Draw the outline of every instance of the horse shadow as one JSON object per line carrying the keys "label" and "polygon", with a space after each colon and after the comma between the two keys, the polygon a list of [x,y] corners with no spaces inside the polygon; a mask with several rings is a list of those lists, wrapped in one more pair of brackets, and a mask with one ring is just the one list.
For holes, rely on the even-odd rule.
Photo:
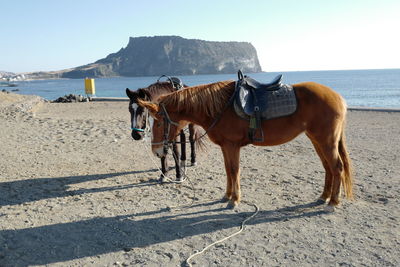
{"label": "horse shadow", "polygon": [[[152,245],[219,231],[225,229],[233,228],[237,229],[243,220],[253,214],[253,211],[237,212],[225,209],[225,204],[215,201],[196,205],[178,212],[171,212],[165,209],[119,216],[95,218],[73,222],[64,223],[21,229],[0,231],[0,241],[4,243],[0,248],[0,265],[26,266],[35,265],[44,265],[120,251],[130,251],[136,248],[142,248]],[[312,204],[306,204],[274,210],[260,211],[258,215],[246,224],[251,225],[266,224],[274,222],[293,220],[304,217],[310,217],[322,215],[323,211]]]}
{"label": "horse shadow", "polygon": [[157,180],[151,180],[134,184],[123,185],[119,185],[107,187],[73,190],[69,190],[69,185],[97,180],[102,180],[110,178],[132,174],[137,174],[158,171],[155,169],[149,169],[151,170],[146,170],[97,174],[74,176],[57,177],[47,178],[38,178],[7,182],[0,182],[0,207],[8,205],[17,205],[45,199],[70,196],[75,196],[90,193],[102,192],[114,190],[118,190],[136,187],[150,186],[158,183]]}

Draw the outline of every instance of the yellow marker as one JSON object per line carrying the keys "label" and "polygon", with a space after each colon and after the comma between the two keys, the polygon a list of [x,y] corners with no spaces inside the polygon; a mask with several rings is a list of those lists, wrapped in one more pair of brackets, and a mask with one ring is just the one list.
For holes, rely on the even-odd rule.
{"label": "yellow marker", "polygon": [[88,96],[88,94],[95,95],[95,84],[94,79],[86,78],[85,79],[85,92]]}

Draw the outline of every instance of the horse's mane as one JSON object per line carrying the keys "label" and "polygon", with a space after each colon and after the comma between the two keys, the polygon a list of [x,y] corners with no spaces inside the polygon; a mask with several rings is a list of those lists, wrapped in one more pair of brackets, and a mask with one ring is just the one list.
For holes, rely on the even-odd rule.
{"label": "horse's mane", "polygon": [[234,81],[221,81],[221,82],[189,87],[172,93],[161,96],[159,100],[159,104],[163,104],[170,109],[178,111],[185,109],[188,112],[202,113],[211,117],[214,117],[221,112],[223,108],[225,108],[234,91]]}

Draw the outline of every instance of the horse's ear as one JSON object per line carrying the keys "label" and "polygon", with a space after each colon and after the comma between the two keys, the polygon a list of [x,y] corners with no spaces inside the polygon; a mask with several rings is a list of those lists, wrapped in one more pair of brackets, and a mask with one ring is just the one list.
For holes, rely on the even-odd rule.
{"label": "horse's ear", "polygon": [[146,94],[144,90],[142,89],[140,89],[136,92],[138,92],[139,98],[144,99],[146,99]]}
{"label": "horse's ear", "polygon": [[132,92],[129,88],[126,88],[126,95],[130,98],[132,98],[133,94],[133,90]]}
{"label": "horse's ear", "polygon": [[140,99],[138,99],[138,105],[148,109],[151,114],[154,115],[159,112],[159,105],[156,104],[148,101],[144,101]]}

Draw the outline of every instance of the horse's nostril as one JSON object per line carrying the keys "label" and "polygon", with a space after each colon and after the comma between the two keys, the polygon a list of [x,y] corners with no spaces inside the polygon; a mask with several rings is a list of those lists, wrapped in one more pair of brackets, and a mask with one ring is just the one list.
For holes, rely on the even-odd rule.
{"label": "horse's nostril", "polygon": [[134,140],[141,140],[142,139],[142,135],[139,133],[135,131],[132,131],[131,135]]}

